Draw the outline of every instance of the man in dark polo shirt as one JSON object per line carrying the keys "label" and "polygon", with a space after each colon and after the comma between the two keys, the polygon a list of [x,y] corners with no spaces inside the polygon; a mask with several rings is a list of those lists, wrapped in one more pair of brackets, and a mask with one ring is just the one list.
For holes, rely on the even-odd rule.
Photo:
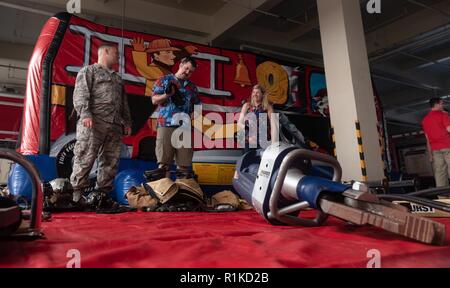
{"label": "man in dark polo shirt", "polygon": [[433,161],[434,174],[437,187],[442,187],[449,186],[450,166],[450,118],[444,108],[444,101],[440,98],[434,98],[430,100],[431,111],[423,118],[422,126],[426,136],[430,161]]}

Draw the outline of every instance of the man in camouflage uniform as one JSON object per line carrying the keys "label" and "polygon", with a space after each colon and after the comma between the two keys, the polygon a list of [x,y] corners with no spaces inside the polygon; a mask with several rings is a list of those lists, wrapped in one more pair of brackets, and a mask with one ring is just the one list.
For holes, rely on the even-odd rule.
{"label": "man in camouflage uniform", "polygon": [[111,68],[117,64],[119,59],[117,46],[105,44],[98,48],[98,63],[81,68],[77,76],[73,97],[74,107],[79,117],[76,137],[77,141],[74,150],[74,159],[73,170],[70,180],[74,190],[73,201],[78,202],[81,197],[81,191],[89,185],[88,176],[96,159],[98,158],[98,164],[96,190],[100,193],[108,193],[112,190],[114,178],[117,172],[121,148],[122,136],[131,134],[131,120],[129,108],[121,77]]}

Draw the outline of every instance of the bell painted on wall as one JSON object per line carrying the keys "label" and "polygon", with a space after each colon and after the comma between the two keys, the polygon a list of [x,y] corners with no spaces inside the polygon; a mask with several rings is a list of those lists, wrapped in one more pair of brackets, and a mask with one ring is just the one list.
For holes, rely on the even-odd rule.
{"label": "bell painted on wall", "polygon": [[250,80],[249,73],[248,69],[243,60],[243,58],[241,54],[239,54],[238,57],[239,57],[239,61],[236,67],[236,73],[234,81],[237,84],[241,85],[241,87],[249,86],[253,85],[252,84]]}

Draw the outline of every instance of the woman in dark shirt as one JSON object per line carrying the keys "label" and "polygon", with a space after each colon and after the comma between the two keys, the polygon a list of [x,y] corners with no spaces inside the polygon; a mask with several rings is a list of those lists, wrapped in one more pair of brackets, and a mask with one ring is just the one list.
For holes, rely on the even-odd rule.
{"label": "woman in dark shirt", "polygon": [[[275,117],[274,111],[272,106],[269,102],[264,88],[258,84],[253,87],[253,89],[249,101],[244,104],[241,111],[238,123],[238,130],[241,136],[245,132],[245,148],[244,153],[245,153],[253,149],[267,148],[270,144],[278,141],[278,130],[279,124],[275,122],[278,117]],[[266,129],[261,128],[260,125],[267,127]]]}

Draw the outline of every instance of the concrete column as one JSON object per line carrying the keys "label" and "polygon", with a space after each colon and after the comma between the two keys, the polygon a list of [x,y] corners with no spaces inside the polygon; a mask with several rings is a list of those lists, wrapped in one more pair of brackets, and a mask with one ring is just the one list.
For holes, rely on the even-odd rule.
{"label": "concrete column", "polygon": [[[360,181],[382,181],[385,177],[377,124],[377,119],[366,46],[359,0],[317,0],[326,76],[332,126],[334,127],[337,157],[343,169],[343,181],[353,180]],[[358,132],[356,123],[359,123],[360,131]]]}

